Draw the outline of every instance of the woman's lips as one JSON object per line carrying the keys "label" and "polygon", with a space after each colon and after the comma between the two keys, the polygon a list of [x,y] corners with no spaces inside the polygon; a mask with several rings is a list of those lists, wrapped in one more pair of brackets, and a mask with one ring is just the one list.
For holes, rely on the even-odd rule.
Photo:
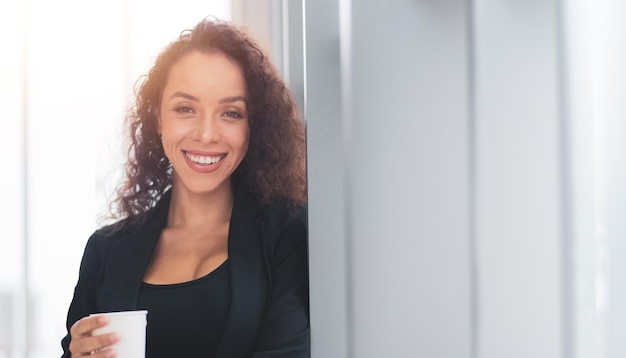
{"label": "woman's lips", "polygon": [[205,173],[212,172],[218,169],[226,155],[225,153],[207,153],[184,151],[184,156],[187,163],[189,167],[193,170],[198,172]]}

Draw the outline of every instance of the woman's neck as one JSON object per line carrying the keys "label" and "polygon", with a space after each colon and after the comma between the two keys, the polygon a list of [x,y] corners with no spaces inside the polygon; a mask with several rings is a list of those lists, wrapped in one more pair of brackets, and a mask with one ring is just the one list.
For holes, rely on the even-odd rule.
{"label": "woman's neck", "polygon": [[233,198],[232,185],[228,181],[224,186],[213,192],[204,194],[197,194],[185,189],[182,185],[173,184],[172,189],[172,194],[169,209],[167,226],[170,228],[198,228],[216,225],[229,221],[232,213],[233,203]]}

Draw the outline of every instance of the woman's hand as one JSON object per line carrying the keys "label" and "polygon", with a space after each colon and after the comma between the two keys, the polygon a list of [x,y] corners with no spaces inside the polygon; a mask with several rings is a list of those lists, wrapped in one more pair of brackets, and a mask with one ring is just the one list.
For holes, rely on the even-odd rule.
{"label": "woman's hand", "polygon": [[94,336],[92,331],[108,324],[108,318],[105,316],[89,316],[81,319],[72,325],[70,330],[71,340],[69,347],[72,357],[77,357],[90,356],[107,358],[116,357],[116,352],[111,348],[106,348],[119,341],[119,336],[115,333],[108,333]]}

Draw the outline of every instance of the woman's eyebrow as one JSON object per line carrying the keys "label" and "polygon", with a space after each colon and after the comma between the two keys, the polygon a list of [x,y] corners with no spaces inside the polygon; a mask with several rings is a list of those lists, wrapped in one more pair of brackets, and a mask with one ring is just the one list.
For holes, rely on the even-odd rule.
{"label": "woman's eyebrow", "polygon": [[199,102],[200,102],[199,98],[196,97],[187,93],[181,92],[176,92],[169,98],[171,99],[177,97],[181,97],[192,101]]}
{"label": "woman's eyebrow", "polygon": [[231,103],[239,101],[241,101],[245,103],[247,103],[247,101],[246,97],[242,96],[231,96],[221,99],[219,102],[220,104]]}
{"label": "woman's eyebrow", "polygon": [[[245,103],[247,103],[247,98],[243,96],[230,96],[224,98],[219,101],[220,104],[231,103],[241,101]],[[183,92],[176,92],[169,98],[171,99],[176,97],[180,97],[186,99],[197,102],[200,102],[200,99],[190,94]]]}

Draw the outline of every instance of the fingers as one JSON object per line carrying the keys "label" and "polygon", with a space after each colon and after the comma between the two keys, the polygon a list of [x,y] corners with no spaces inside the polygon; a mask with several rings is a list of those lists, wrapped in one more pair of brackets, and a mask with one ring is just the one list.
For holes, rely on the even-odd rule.
{"label": "fingers", "polygon": [[91,357],[100,358],[109,358],[116,357],[116,353],[113,348],[105,348],[105,349],[94,351],[90,354]]}
{"label": "fingers", "polygon": [[[112,358],[117,356],[115,350],[112,348],[105,348],[105,349],[93,351],[90,352],[85,354],[78,354],[77,357],[88,356],[92,358]],[[76,356],[73,354],[72,353],[72,357]]]}
{"label": "fingers", "polygon": [[118,342],[119,338],[118,333],[109,333],[92,336],[94,329],[105,326],[108,322],[107,316],[94,316],[92,317],[86,317],[76,322],[70,329],[71,341],[69,347],[73,357],[89,356],[98,357],[115,357],[115,351],[108,347]]}
{"label": "fingers", "polygon": [[72,338],[69,349],[72,353],[72,356],[79,356],[94,355],[97,357],[113,357],[115,353],[113,349],[107,347],[111,346],[119,341],[119,336],[115,333],[102,334],[102,335],[83,337]]}
{"label": "fingers", "polygon": [[90,336],[93,330],[105,326],[108,322],[108,318],[103,315],[98,316],[90,316],[82,318],[73,325],[70,330],[70,334],[72,338],[82,336]]}

